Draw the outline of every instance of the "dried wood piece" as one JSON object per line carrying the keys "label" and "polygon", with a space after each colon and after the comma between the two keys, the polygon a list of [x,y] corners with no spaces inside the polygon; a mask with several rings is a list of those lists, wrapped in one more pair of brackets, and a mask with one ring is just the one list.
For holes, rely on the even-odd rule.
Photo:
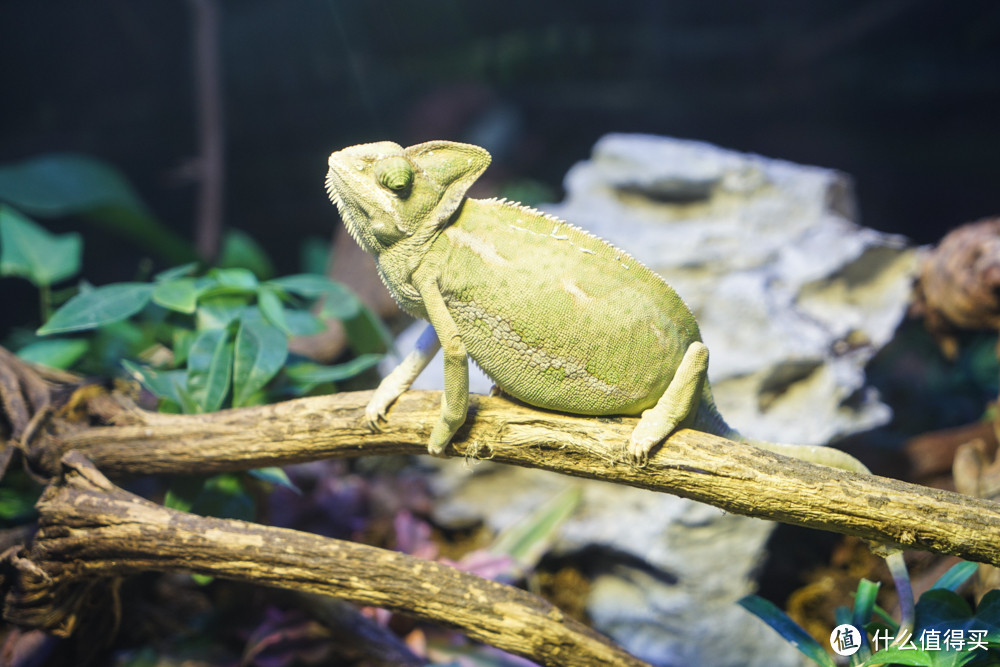
{"label": "dried wood piece", "polygon": [[926,257],[921,268],[913,312],[924,317],[926,326],[939,342],[945,355],[954,360],[958,352],[955,334],[960,330],[1000,330],[1000,218],[990,218],[964,225],[950,232]]}
{"label": "dried wood piece", "polygon": [[[449,453],[666,492],[713,505],[730,512],[858,536],[865,539],[1000,565],[1000,504],[886,478],[826,468],[697,431],[682,430],[670,437],[653,455],[644,469],[620,464],[614,456],[635,425],[635,418],[597,419],[536,410],[499,397],[472,396],[469,420],[458,432]],[[134,424],[84,429],[40,442],[32,456],[37,465],[57,473],[59,459],[66,452],[77,448],[107,474],[211,473],[301,462],[326,458],[425,453],[429,432],[439,413],[441,392],[409,391],[396,402],[382,431],[372,434],[365,425],[364,410],[372,392],[351,392],[202,415],[162,415],[133,410],[127,414]]]}
{"label": "dried wood piece", "polygon": [[240,521],[200,517],[169,509],[114,487],[79,451],[65,456],[62,473],[39,500],[39,531],[28,549],[7,558],[16,574],[6,597],[4,616],[9,622],[40,627],[61,635],[71,634],[80,622],[82,606],[100,589],[124,576],[146,571],[187,571],[300,591],[325,594],[360,604],[377,606],[461,629],[470,637],[546,665],[645,665],[602,636],[533,594],[443,565],[375,547]]}

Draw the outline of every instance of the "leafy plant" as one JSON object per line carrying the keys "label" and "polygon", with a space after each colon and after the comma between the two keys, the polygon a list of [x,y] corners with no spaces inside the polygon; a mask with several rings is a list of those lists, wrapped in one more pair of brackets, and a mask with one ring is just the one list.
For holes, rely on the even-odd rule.
{"label": "leafy plant", "polygon": [[143,203],[125,177],[110,164],[89,156],[69,153],[59,153],[39,156],[19,163],[0,165],[0,200],[30,215],[46,217],[78,216],[128,239],[155,256],[175,263],[195,260],[194,248],[158,220]]}
{"label": "leafy plant", "polygon": [[[996,665],[1000,660],[1000,590],[990,591],[980,602],[975,612],[957,591],[976,571],[978,566],[974,563],[963,562],[953,567],[919,598],[915,606],[915,621],[912,631],[897,622],[874,602],[879,584],[863,579],[859,583],[853,610],[841,606],[835,613],[837,623],[854,626],[860,631],[861,643],[858,651],[851,656],[849,664],[855,667],[873,667],[877,665],[915,665],[931,667],[951,667]],[[740,600],[739,604],[765,622],[815,663],[824,667],[835,667],[835,663],[823,646],[774,604],[756,595],[749,595]]]}
{"label": "leafy plant", "polygon": [[[190,263],[157,274],[151,282],[127,282],[95,287],[85,283],[37,330],[37,337],[17,351],[24,358],[62,368],[74,368],[84,357],[97,357],[104,368],[121,365],[159,399],[162,411],[193,413],[257,404],[277,397],[332,390],[332,384],[349,378],[372,366],[381,356],[373,351],[384,344],[377,327],[365,326],[374,319],[348,289],[319,275],[301,274],[262,281],[249,269],[236,266],[199,271],[198,263]],[[53,235],[10,207],[0,205],[0,275],[24,277],[42,289],[79,273],[82,245],[77,234]],[[325,318],[341,319],[360,354],[346,363],[328,366],[301,359],[289,359],[288,338],[322,332]],[[241,233],[229,246],[231,263],[243,259],[261,268],[271,265],[251,240]],[[149,361],[140,364],[125,357]]]}
{"label": "leafy plant", "polygon": [[[359,374],[376,363],[386,340],[373,317],[347,288],[318,275],[302,274],[261,281],[251,270],[235,265],[242,262],[266,270],[271,263],[250,238],[238,233],[224,244],[230,267],[201,271],[198,263],[189,263],[157,274],[151,282],[127,282],[95,287],[81,281],[76,294],[64,302],[17,352],[22,358],[56,367],[107,373],[123,368],[157,397],[160,411],[192,413],[212,412],[227,406],[240,407],[308,393],[333,391],[334,384]],[[53,284],[73,277],[80,271],[82,244],[77,234],[53,235],[10,206],[0,206],[0,276],[18,276],[40,287],[43,313],[51,308]],[[254,502],[246,487],[246,475],[219,475],[208,478],[177,478],[171,484],[165,500],[168,506],[198,513],[249,519],[254,515]],[[357,354],[351,361],[328,366],[289,356],[288,342],[291,336],[313,334],[324,330],[326,317],[342,320]],[[280,468],[264,468],[248,473],[259,481],[294,487]],[[0,498],[9,507],[25,505],[31,494],[12,493]]]}

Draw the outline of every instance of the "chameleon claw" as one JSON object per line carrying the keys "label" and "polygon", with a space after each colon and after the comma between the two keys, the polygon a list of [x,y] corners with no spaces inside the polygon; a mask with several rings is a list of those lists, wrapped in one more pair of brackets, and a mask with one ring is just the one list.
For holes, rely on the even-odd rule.
{"label": "chameleon claw", "polygon": [[638,468],[643,468],[648,464],[650,452],[655,445],[655,442],[649,443],[637,440],[633,437],[623,449],[623,459],[632,466]]}
{"label": "chameleon claw", "polygon": [[380,422],[388,422],[386,412],[370,405],[366,408],[364,421],[369,430],[374,433],[382,432],[382,428]]}

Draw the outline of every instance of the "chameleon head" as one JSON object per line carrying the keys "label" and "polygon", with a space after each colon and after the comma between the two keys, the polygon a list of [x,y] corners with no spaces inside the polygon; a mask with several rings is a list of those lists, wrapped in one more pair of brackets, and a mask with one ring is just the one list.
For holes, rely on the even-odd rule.
{"label": "chameleon head", "polygon": [[490,154],[478,146],[446,141],[432,141],[405,148],[391,141],[357,145],[330,154],[326,186],[330,198],[335,203],[348,230],[362,248],[376,256],[401,239],[424,233],[431,234],[444,225],[458,208],[468,189],[490,163]]}

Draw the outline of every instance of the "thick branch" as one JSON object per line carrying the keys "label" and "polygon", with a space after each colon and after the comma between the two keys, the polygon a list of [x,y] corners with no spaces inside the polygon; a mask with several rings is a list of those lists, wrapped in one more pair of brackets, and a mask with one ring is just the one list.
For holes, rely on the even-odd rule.
{"label": "thick branch", "polygon": [[[452,453],[666,492],[711,504],[730,512],[848,534],[868,539],[1000,565],[1000,504],[889,479],[821,467],[700,432],[683,430],[669,438],[642,469],[615,463],[615,452],[627,439],[637,420],[584,418],[531,409],[500,398],[472,396],[469,419],[455,437]],[[424,452],[431,428],[439,414],[439,392],[407,392],[391,409],[388,423],[380,433],[370,433],[364,424],[364,409],[371,392],[353,392],[196,416],[173,416],[136,412],[126,415],[132,425],[90,428],[64,435],[35,454],[36,464],[55,472],[63,452],[78,448],[107,474],[197,472],[206,473],[291,463],[324,458]]]}
{"label": "thick branch", "polygon": [[81,615],[77,609],[103,581],[144,571],[189,571],[283,588],[330,595],[353,602],[395,610],[458,628],[473,638],[546,665],[645,665],[590,629],[535,595],[439,564],[369,546],[240,521],[200,517],[168,509],[117,488],[77,451],[65,456],[62,479],[48,488],[39,502],[40,528],[31,546],[24,553],[12,558],[17,584],[6,599],[5,618],[11,622],[45,628],[63,635],[72,632]]}

